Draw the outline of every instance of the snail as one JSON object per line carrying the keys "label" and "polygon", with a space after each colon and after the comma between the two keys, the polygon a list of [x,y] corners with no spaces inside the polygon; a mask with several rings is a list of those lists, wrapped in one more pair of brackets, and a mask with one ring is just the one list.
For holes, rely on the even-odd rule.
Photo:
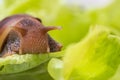
{"label": "snail", "polygon": [[7,55],[7,56],[15,53],[19,54],[34,53],[46,53],[60,51],[62,47],[62,45],[54,40],[47,32],[52,30],[59,29],[60,29],[60,27],[48,26],[50,27],[45,27],[42,23],[41,19],[33,17],[29,15],[25,14],[16,14],[18,15],[14,15],[7,17],[1,21],[0,22],[0,56],[4,56]]}

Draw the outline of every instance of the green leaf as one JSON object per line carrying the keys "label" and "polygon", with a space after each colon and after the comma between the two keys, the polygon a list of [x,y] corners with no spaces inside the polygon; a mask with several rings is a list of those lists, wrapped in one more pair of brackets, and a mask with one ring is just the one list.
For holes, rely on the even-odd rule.
{"label": "green leaf", "polygon": [[63,70],[62,72],[63,68],[63,61],[59,59],[55,58],[54,58],[52,59],[51,59],[48,65],[48,71],[50,75],[55,79],[53,80],[64,80],[63,75]]}
{"label": "green leaf", "polygon": [[114,76],[113,76],[108,80],[119,80],[120,78],[119,74],[120,76],[120,66],[119,64],[117,71],[116,69],[116,74],[115,72]]}
{"label": "green leaf", "polygon": [[15,80],[27,80],[25,79],[34,80],[38,80],[40,79],[45,80],[50,79],[48,80],[53,80],[49,74],[47,70],[48,61],[52,58],[57,57],[59,58],[63,56],[63,52],[55,52],[57,53],[41,54],[28,54],[20,55],[16,54],[9,56],[1,58],[0,59],[0,80],[10,80],[8,79]]}
{"label": "green leaf", "polygon": [[120,37],[119,37],[114,33],[113,35],[113,32],[107,28],[100,26],[95,26],[97,27],[93,27],[85,38],[80,42],[76,44],[69,46],[64,57],[64,74],[65,80],[107,80],[112,76],[114,75],[119,65],[120,59],[120,41]]}
{"label": "green leaf", "polygon": [[31,54],[19,55],[15,54],[13,55],[1,58],[0,59],[0,74],[8,74],[21,72],[35,67],[49,60],[51,58],[47,55],[49,54]]}
{"label": "green leaf", "polygon": [[[48,75],[47,67],[48,61],[46,61],[46,62],[39,65],[31,69],[23,71],[24,72],[13,73],[15,74],[0,74],[0,80],[49,80],[47,79],[52,80],[53,80],[49,74]],[[18,67],[17,69],[19,69]]]}

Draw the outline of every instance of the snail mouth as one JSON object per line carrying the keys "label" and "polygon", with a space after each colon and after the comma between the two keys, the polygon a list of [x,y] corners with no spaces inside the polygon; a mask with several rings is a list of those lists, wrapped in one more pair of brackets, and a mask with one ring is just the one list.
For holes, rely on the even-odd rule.
{"label": "snail mouth", "polygon": [[15,31],[10,31],[10,32],[4,42],[4,45],[2,45],[2,49],[1,52],[0,57],[8,56],[19,52],[20,44],[20,38]]}

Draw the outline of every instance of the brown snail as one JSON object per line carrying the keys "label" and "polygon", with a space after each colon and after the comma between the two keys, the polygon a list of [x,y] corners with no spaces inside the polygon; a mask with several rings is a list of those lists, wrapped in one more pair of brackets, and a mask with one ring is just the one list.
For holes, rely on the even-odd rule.
{"label": "brown snail", "polygon": [[20,54],[31,53],[44,53],[60,51],[62,46],[62,45],[58,43],[50,37],[50,36],[47,32],[51,30],[59,29],[59,27],[49,26],[50,27],[45,27],[42,23],[40,19],[33,17],[29,15],[23,14],[20,14],[16,15],[10,16],[6,18],[1,21],[0,22],[0,53],[2,56],[11,54],[16,53]]}

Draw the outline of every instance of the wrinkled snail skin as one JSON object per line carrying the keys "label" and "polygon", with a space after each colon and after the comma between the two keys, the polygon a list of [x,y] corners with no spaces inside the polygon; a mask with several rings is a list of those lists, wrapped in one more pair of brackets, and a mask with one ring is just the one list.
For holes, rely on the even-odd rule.
{"label": "wrinkled snail skin", "polygon": [[58,43],[50,37],[51,36],[47,33],[48,31],[58,29],[58,28],[53,26],[45,27],[44,26],[39,18],[37,18],[24,14],[18,14],[20,15],[15,15],[8,17],[4,19],[0,22],[0,52],[2,56],[16,53],[20,54],[33,53],[44,53],[60,51],[62,47],[62,45]]}

